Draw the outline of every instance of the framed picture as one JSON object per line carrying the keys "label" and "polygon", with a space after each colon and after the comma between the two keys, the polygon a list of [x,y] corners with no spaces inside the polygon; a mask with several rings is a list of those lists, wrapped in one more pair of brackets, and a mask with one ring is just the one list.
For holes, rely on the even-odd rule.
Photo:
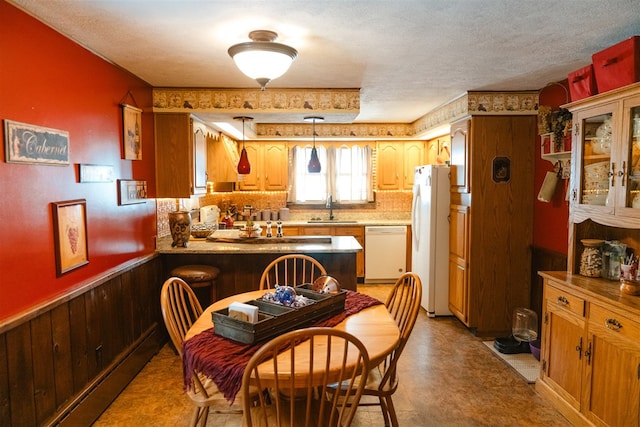
{"label": "framed picture", "polygon": [[5,158],[7,163],[24,163],[37,164],[60,165],[64,166],[69,165],[69,134],[65,131],[12,121],[4,119],[5,133]]}
{"label": "framed picture", "polygon": [[142,160],[142,149],[141,126],[142,110],[127,104],[121,104],[123,109],[123,129],[124,159],[137,160]]}
{"label": "framed picture", "polygon": [[126,205],[142,203],[146,203],[147,193],[147,183],[143,180],[118,180],[118,187],[119,205]]}
{"label": "framed picture", "polygon": [[79,178],[81,183],[89,183],[114,182],[114,173],[113,166],[107,165],[79,164]]}
{"label": "framed picture", "polygon": [[57,202],[52,203],[54,230],[54,238],[56,265],[56,275],[59,277],[68,272],[84,265],[88,264],[87,230],[86,221],[86,199],[78,199],[69,201]]}
{"label": "framed picture", "polygon": [[505,183],[510,181],[510,159],[506,157],[495,157],[493,160],[492,174],[492,178],[494,182],[499,183]]}

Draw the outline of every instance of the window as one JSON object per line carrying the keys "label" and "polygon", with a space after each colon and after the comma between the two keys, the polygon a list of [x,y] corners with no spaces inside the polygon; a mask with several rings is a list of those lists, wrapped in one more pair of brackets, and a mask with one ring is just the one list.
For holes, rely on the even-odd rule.
{"label": "window", "polygon": [[345,146],[324,146],[316,145],[317,150],[322,169],[320,173],[308,173],[307,168],[312,148],[295,146],[290,152],[290,163],[292,167],[290,173],[291,190],[289,196],[290,202],[299,203],[323,203],[329,195],[333,195],[333,200],[342,203],[365,203],[373,200],[372,177],[371,165],[372,151],[371,146]]}

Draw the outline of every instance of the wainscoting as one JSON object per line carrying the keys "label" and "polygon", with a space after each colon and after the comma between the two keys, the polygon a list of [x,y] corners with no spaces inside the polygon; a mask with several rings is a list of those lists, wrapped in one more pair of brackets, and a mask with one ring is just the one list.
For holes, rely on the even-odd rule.
{"label": "wainscoting", "polygon": [[159,304],[161,287],[163,282],[161,260],[155,254],[132,261],[71,293],[52,301],[0,326],[0,426],[63,425],[90,425],[163,345],[167,340]]}
{"label": "wainscoting", "polygon": [[532,310],[537,311],[539,326],[541,321],[543,293],[543,279],[538,275],[538,271],[567,271],[567,256],[568,255],[533,246],[532,249],[532,268],[530,305]]}

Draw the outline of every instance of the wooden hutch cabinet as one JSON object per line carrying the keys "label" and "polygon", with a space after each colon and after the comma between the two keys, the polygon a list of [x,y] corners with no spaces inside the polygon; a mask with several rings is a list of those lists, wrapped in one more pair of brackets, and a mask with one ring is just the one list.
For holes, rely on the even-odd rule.
{"label": "wooden hutch cabinet", "polygon": [[207,129],[203,124],[187,114],[177,113],[156,113],[154,117],[155,123],[156,198],[186,198],[196,194],[202,194],[206,192],[207,173]]}
{"label": "wooden hutch cabinet", "polygon": [[568,267],[566,272],[541,272],[544,283],[540,379],[536,382],[536,389],[551,400],[567,418],[577,425],[614,426],[640,426],[640,297],[621,293],[620,281],[580,276],[579,271],[584,239],[619,240],[636,254],[640,251],[640,99],[640,83],[624,87],[566,105],[573,114],[572,166],[569,223]]}
{"label": "wooden hutch cabinet", "polygon": [[533,167],[535,151],[536,116],[526,115],[517,116],[501,115],[483,116],[479,115],[466,118],[451,125],[451,184],[449,280],[449,308],[462,322],[481,336],[510,336],[513,311],[517,307],[528,307],[530,298],[530,246],[532,242],[533,207]]}

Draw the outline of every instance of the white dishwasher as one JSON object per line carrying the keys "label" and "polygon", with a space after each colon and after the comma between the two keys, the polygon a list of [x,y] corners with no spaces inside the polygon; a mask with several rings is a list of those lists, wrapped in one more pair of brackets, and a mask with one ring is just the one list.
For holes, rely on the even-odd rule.
{"label": "white dishwasher", "polygon": [[392,283],[406,271],[406,226],[367,226],[365,229],[365,283]]}

